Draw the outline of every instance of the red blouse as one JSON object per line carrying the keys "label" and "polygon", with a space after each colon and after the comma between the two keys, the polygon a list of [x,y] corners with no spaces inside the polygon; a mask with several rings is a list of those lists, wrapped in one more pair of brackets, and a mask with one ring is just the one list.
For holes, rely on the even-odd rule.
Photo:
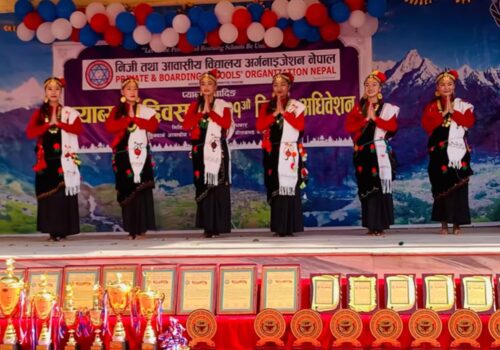
{"label": "red blouse", "polygon": [[[203,113],[198,112],[198,103],[195,101],[190,104],[190,105],[187,111],[184,116],[184,121],[182,127],[185,130],[191,132],[191,139],[199,139],[200,133],[199,125],[199,121],[203,118]],[[222,116],[218,115],[214,110],[211,110],[209,114],[209,118],[217,124],[223,129],[228,129],[231,125],[231,114],[229,108],[224,108]]]}

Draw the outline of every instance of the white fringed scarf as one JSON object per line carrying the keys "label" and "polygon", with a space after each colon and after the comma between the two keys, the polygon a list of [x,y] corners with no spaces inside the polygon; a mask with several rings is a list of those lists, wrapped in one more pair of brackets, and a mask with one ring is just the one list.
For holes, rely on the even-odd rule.
{"label": "white fringed scarf", "polygon": [[[61,142],[62,146],[61,157],[61,166],[63,170],[66,197],[76,195],[80,192],[80,174],[77,162],[78,162],[77,153],[79,150],[78,136],[74,134],[61,129]],[[63,107],[61,111],[61,122],[69,124],[73,124],[80,115],[75,109],[68,107]]]}
{"label": "white fringed scarf", "polygon": [[[128,145],[128,149],[129,159],[134,177],[134,183],[141,183],[141,173],[147,158],[147,150],[148,142],[147,131],[137,127],[129,134]],[[147,120],[155,117],[156,111],[144,105],[137,105],[137,113],[136,117]]]}
{"label": "white fringed scarf", "polygon": [[[295,195],[295,189],[298,180],[299,156],[297,143],[299,135],[299,131],[292,126],[283,117],[283,129],[280,146],[278,166],[279,195],[290,196]],[[300,102],[294,99],[290,99],[286,111],[292,113],[297,117],[305,110],[305,106]]]}
{"label": "white fringed scarf", "polygon": [[[382,189],[382,193],[392,193],[392,169],[390,161],[389,154],[387,151],[387,144],[385,140],[386,130],[376,127],[374,135],[374,142],[376,150],[378,166],[379,170],[379,176],[381,183]],[[399,107],[388,103],[384,103],[381,112],[379,116],[382,120],[386,121],[390,119],[394,116],[397,117],[399,113],[400,109]]]}
{"label": "white fringed scarf", "polygon": [[[458,125],[455,121],[451,120],[449,131],[447,149],[447,153],[449,161],[448,166],[459,170],[462,166],[462,160],[466,153],[466,147],[464,138],[466,129],[462,126]],[[463,114],[470,108],[472,112],[474,108],[473,105],[464,101],[459,98],[455,98],[453,104],[454,110]]]}

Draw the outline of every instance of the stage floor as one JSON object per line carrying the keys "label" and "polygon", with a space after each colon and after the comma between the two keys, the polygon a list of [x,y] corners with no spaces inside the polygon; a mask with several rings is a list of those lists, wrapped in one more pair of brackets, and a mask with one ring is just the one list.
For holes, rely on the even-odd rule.
{"label": "stage floor", "polygon": [[461,235],[439,235],[436,228],[417,228],[391,229],[385,236],[375,237],[365,235],[365,230],[355,229],[312,230],[291,237],[272,237],[268,231],[238,231],[213,239],[203,238],[200,231],[164,232],[152,232],[143,240],[126,240],[126,233],[83,233],[59,242],[47,242],[47,235],[41,234],[19,235],[0,235],[0,260],[12,256],[17,260],[16,267],[39,267],[102,264],[222,263],[256,263],[260,264],[301,263],[303,276],[307,276],[309,272],[378,273],[432,273],[451,272],[458,273],[500,273],[500,226],[492,227],[474,227],[464,228]]}

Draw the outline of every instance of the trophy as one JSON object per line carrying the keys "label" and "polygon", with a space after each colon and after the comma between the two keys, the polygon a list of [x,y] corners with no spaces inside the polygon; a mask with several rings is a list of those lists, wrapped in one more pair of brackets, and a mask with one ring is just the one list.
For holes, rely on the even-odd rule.
{"label": "trophy", "polygon": [[147,322],[143,337],[143,343],[141,347],[144,350],[153,350],[156,348],[157,338],[152,326],[152,319],[157,311],[159,306],[164,300],[164,295],[159,293],[156,291],[151,291],[148,286],[146,291],[138,291],[135,296],[137,301],[138,301],[141,315],[145,317]]}
{"label": "trophy", "polygon": [[89,310],[90,321],[92,326],[94,327],[95,338],[91,346],[91,350],[103,350],[103,344],[100,335],[101,331],[102,321],[101,314],[102,316],[101,297],[101,289],[98,283],[93,288],[94,293],[93,294],[93,306],[91,310]]}
{"label": "trophy", "polygon": [[65,350],[75,350],[77,344],[74,335],[75,332],[74,327],[77,317],[77,311],[74,306],[73,297],[73,289],[72,285],[67,285],[66,288],[65,303],[63,311],[62,310],[64,321],[68,328],[69,337],[67,342],[65,346]]}
{"label": "trophy", "polygon": [[51,315],[52,310],[55,305],[56,301],[56,296],[52,293],[47,290],[47,275],[42,275],[40,279],[39,286],[42,290],[38,292],[33,296],[32,305],[34,306],[35,314],[42,322],[42,327],[38,341],[37,350],[48,350],[51,344],[51,336],[49,332],[48,325],[48,321]]}
{"label": "trophy", "polygon": [[121,281],[122,273],[116,273],[117,281],[109,282],[106,287],[107,295],[110,306],[115,314],[116,314],[117,320],[115,325],[110,348],[112,350],[116,349],[121,350],[125,349],[126,345],[126,335],[123,323],[121,317],[123,313],[129,306],[131,298],[132,284]]}
{"label": "trophy", "polygon": [[7,267],[6,270],[6,275],[0,279],[0,309],[2,313],[7,319],[7,325],[3,339],[3,344],[0,344],[0,350],[11,350],[17,348],[17,338],[16,331],[13,325],[11,317],[16,312],[21,294],[24,288],[24,282],[20,279],[14,276],[14,259],[7,259],[6,262]]}

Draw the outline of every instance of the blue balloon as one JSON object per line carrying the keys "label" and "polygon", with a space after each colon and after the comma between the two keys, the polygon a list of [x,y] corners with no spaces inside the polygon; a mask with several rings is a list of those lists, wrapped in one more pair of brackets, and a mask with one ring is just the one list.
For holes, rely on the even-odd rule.
{"label": "blue balloon", "polygon": [[191,7],[187,12],[187,15],[190,20],[192,24],[197,24],[199,21],[204,11],[201,7],[197,6],[193,6],[195,7]]}
{"label": "blue balloon", "polygon": [[367,4],[367,11],[371,16],[379,18],[383,17],[387,9],[387,0],[369,0]]}
{"label": "blue balloon", "polygon": [[93,30],[90,26],[91,25],[87,24],[80,31],[80,40],[82,44],[88,47],[90,46],[94,46],[100,38],[100,35]]}
{"label": "blue balloon", "polygon": [[23,19],[28,13],[33,11],[34,9],[33,5],[27,0],[20,0],[16,2],[14,11],[16,16],[18,20],[22,21]]}
{"label": "blue balloon", "polygon": [[199,27],[206,33],[210,32],[218,28],[219,23],[217,18],[213,11],[209,10],[210,11],[206,11],[202,14],[198,23]]}
{"label": "blue balloon", "polygon": [[125,49],[130,50],[134,50],[138,48],[140,46],[134,41],[133,36],[133,35],[129,33],[130,34],[125,34],[123,40],[122,45]]}
{"label": "blue balloon", "polygon": [[131,33],[133,32],[137,25],[136,19],[134,15],[129,12],[125,11],[126,12],[121,12],[116,18],[116,25],[118,29],[122,32],[126,34]]}
{"label": "blue balloon", "polygon": [[164,30],[166,26],[164,17],[161,14],[154,12],[147,16],[145,24],[148,30],[152,33],[160,33]]}
{"label": "blue balloon", "polygon": [[277,27],[283,30],[284,29],[289,26],[290,22],[290,20],[286,18],[279,18],[277,22]]}
{"label": "blue balloon", "polygon": [[259,22],[261,18],[264,11],[264,7],[260,4],[256,3],[251,3],[247,8],[251,15],[253,23],[254,22]]}
{"label": "blue balloon", "polygon": [[190,27],[186,34],[186,37],[189,43],[194,46],[199,46],[204,42],[205,38],[205,33],[200,28],[196,26],[191,26],[193,27]]}
{"label": "blue balloon", "polygon": [[71,15],[75,10],[76,12],[76,6],[73,2],[72,0],[61,0],[56,6],[57,18],[62,18],[69,19]]}
{"label": "blue balloon", "polygon": [[333,4],[330,8],[330,15],[333,20],[338,23],[340,23],[344,22],[349,19],[350,14],[350,10],[346,4],[342,2],[340,2]]}
{"label": "blue balloon", "polygon": [[324,4],[328,7],[334,4],[343,1],[341,0],[327,0],[323,2],[325,3]]}
{"label": "blue balloon", "polygon": [[172,24],[173,20],[177,14],[175,11],[168,11],[168,12],[164,14],[165,21],[166,23],[166,27],[172,27]]}
{"label": "blue balloon", "polygon": [[56,19],[56,6],[49,0],[45,0],[41,2],[40,3],[38,7],[38,11],[43,20],[47,22],[51,22]]}
{"label": "blue balloon", "polygon": [[311,27],[307,22],[305,18],[303,18],[299,20],[294,22],[292,27],[293,29],[294,34],[300,39],[306,39],[308,35],[309,31]]}
{"label": "blue balloon", "polygon": [[321,36],[320,35],[319,29],[316,27],[310,27],[310,29],[308,31],[306,38],[307,41],[313,43],[311,42],[316,42],[320,40]]}

